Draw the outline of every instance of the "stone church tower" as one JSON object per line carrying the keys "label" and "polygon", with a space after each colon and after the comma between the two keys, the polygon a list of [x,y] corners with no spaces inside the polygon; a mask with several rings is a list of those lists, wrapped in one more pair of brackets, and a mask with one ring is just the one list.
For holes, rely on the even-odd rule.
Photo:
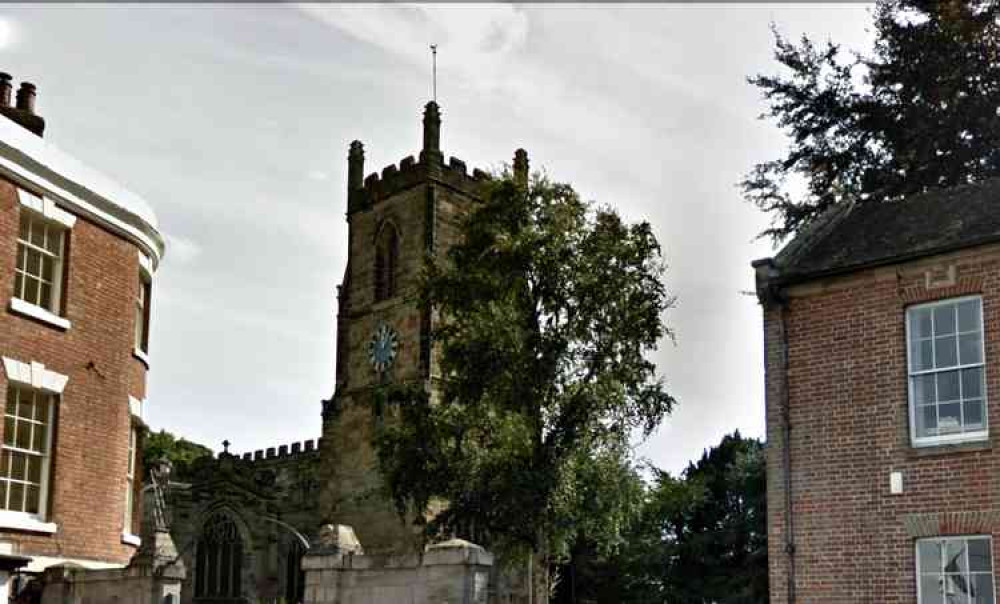
{"label": "stone church tower", "polygon": [[[461,217],[479,197],[488,176],[477,169],[468,175],[464,162],[452,156],[446,164],[440,148],[440,110],[434,101],[426,105],[423,120],[423,145],[417,161],[411,156],[364,179],[364,148],[360,141],[351,142],[348,161],[347,220],[349,225],[347,266],[338,295],[336,390],[330,401],[324,401],[320,508],[325,521],[353,526],[366,552],[403,551],[416,544],[417,529],[402,522],[385,496],[371,443],[376,417],[372,387],[382,383],[421,383],[430,390],[436,377],[430,341],[431,315],[417,300],[418,279],[427,254],[441,254],[459,235]],[[526,173],[527,156],[520,150],[516,161]]]}

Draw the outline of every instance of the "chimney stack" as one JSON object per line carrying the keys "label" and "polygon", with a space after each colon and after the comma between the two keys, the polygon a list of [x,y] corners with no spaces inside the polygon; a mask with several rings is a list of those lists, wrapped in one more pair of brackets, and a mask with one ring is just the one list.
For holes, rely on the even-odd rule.
{"label": "chimney stack", "polygon": [[7,73],[0,73],[0,107],[8,107],[11,105],[12,89],[12,76]]}
{"label": "chimney stack", "polygon": [[16,108],[34,116],[34,111],[36,95],[36,88],[34,84],[27,82],[22,82],[20,87],[17,92],[16,99]]}
{"label": "chimney stack", "polygon": [[20,125],[38,136],[42,136],[45,128],[45,120],[35,113],[36,89],[35,85],[29,82],[22,82],[16,93],[15,103],[11,105],[12,79],[8,73],[0,73],[0,114]]}

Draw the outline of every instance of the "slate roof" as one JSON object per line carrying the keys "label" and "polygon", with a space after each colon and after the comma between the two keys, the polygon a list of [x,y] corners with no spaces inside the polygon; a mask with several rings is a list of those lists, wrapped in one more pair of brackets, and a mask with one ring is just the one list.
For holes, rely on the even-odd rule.
{"label": "slate roof", "polygon": [[856,204],[843,204],[830,210],[783,248],[773,260],[783,282],[799,281],[922,257],[962,248],[1000,241],[1000,177],[982,183],[932,191],[895,202]]}

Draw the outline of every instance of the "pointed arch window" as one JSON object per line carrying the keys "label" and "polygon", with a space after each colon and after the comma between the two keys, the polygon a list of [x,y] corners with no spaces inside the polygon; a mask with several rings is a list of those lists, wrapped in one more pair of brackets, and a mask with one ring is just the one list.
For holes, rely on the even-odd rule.
{"label": "pointed arch window", "polygon": [[237,526],[233,518],[225,512],[216,512],[205,523],[197,545],[195,581],[195,602],[241,602],[242,582],[243,543]]}
{"label": "pointed arch window", "polygon": [[397,293],[397,280],[399,249],[399,234],[392,222],[385,222],[382,227],[376,239],[375,270],[375,301],[379,302],[394,297]]}

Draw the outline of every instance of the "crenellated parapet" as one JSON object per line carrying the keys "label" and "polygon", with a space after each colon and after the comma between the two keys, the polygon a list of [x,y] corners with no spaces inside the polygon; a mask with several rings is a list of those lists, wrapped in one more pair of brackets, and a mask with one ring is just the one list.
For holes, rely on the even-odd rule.
{"label": "crenellated parapet", "polygon": [[455,157],[450,157],[447,163],[428,163],[416,161],[413,156],[408,156],[396,164],[389,165],[382,169],[381,173],[374,172],[365,177],[360,186],[349,192],[348,214],[368,210],[378,203],[412,187],[431,181],[479,198],[484,183],[490,180],[490,175],[479,169],[474,169],[470,175],[464,161]]}
{"label": "crenellated parapet", "polygon": [[252,462],[287,459],[295,457],[310,456],[317,456],[323,439],[320,438],[315,440],[311,439],[299,442],[261,449],[256,450],[252,452],[246,452],[239,456],[243,462]]}
{"label": "crenellated parapet", "polygon": [[412,187],[429,182],[433,182],[477,198],[481,196],[483,184],[491,178],[486,172],[476,169],[469,173],[465,161],[451,156],[446,163],[440,148],[440,112],[436,103],[431,102],[426,105],[423,126],[423,146],[417,159],[410,155],[396,164],[385,166],[380,173],[374,172],[364,178],[364,147],[360,141],[352,141],[348,156],[348,214],[370,209],[378,203]]}

